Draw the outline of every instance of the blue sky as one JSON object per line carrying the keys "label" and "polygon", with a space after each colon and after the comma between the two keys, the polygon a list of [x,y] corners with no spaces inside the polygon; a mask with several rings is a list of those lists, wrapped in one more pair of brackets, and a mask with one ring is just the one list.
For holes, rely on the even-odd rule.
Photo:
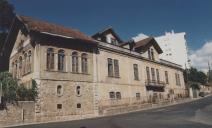
{"label": "blue sky", "polygon": [[140,33],[144,33],[148,35],[156,36],[163,35],[165,31],[171,31],[172,29],[176,32],[186,32],[187,34],[186,38],[190,49],[197,50],[203,46],[207,42],[212,41],[212,0],[105,0],[75,0],[77,1],[71,0],[9,0],[14,5],[17,13],[23,15],[30,16],[39,19],[51,22],[65,26],[78,29],[88,35],[91,35],[109,26],[113,27],[115,30],[123,40],[127,40],[136,35]]}

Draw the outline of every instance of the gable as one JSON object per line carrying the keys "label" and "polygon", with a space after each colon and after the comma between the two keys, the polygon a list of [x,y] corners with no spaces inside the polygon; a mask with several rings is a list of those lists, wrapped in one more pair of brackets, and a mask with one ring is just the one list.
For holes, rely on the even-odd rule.
{"label": "gable", "polygon": [[153,37],[148,37],[150,38],[147,38],[143,40],[136,42],[135,41],[135,46],[134,47],[135,51],[139,52],[143,52],[143,53],[147,51],[150,47],[154,47],[154,48],[157,52],[159,54],[163,53],[162,49],[160,47],[156,41]]}
{"label": "gable", "polygon": [[118,45],[122,43],[123,42],[120,38],[115,32],[112,28],[108,28],[104,30],[97,33],[92,36],[94,39],[108,43],[115,44],[113,45]]}

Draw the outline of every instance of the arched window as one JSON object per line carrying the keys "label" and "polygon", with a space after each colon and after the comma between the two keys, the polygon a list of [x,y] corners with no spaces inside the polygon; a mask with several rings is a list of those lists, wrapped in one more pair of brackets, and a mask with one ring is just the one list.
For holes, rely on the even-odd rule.
{"label": "arched window", "polygon": [[12,62],[11,71],[13,78],[14,76],[15,66],[14,62]]}
{"label": "arched window", "polygon": [[54,68],[54,52],[53,48],[48,48],[47,51],[47,70],[53,70]]}
{"label": "arched window", "polygon": [[81,64],[82,72],[82,73],[87,74],[88,72],[88,61],[87,54],[83,53],[81,57],[82,63],[81,62],[82,66]]}
{"label": "arched window", "polygon": [[116,97],[117,99],[121,99],[121,93],[120,92],[116,92]]}
{"label": "arched window", "polygon": [[27,58],[27,53],[24,53],[24,60],[23,69],[23,73],[26,74],[27,72],[27,64],[28,66],[27,61],[28,63]]}
{"label": "arched window", "polygon": [[115,99],[115,92],[111,91],[113,92],[109,92],[109,95],[110,99]]}
{"label": "arched window", "polygon": [[17,77],[18,64],[18,61],[16,59],[15,63],[15,67],[14,76]]}
{"label": "arched window", "polygon": [[65,57],[64,50],[59,50],[58,53],[58,70],[60,71],[64,71],[64,65]]}
{"label": "arched window", "polygon": [[77,73],[78,73],[78,53],[77,52],[73,52],[72,55],[72,72]]}
{"label": "arched window", "polygon": [[63,86],[59,85],[57,87],[57,95],[60,96],[62,95],[62,87]]}
{"label": "arched window", "polygon": [[80,95],[81,91],[80,93],[80,86],[78,86],[77,85],[76,90],[77,95]]}
{"label": "arched window", "polygon": [[22,60],[23,62],[21,55],[19,58],[19,70],[18,68],[19,72],[18,76],[21,77],[22,75]]}
{"label": "arched window", "polygon": [[28,53],[28,67],[27,65],[28,69],[28,73],[32,71],[32,54],[30,50]]}

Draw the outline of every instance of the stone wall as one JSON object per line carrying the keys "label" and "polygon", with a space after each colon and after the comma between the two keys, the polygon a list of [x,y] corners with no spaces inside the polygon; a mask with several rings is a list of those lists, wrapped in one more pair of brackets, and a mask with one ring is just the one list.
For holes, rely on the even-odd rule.
{"label": "stone wall", "polygon": [[27,123],[34,122],[35,117],[34,108],[35,110],[34,105],[36,103],[29,101],[21,101],[16,105],[8,104],[7,109],[8,110],[0,110],[0,127],[6,125],[19,124],[23,123]]}

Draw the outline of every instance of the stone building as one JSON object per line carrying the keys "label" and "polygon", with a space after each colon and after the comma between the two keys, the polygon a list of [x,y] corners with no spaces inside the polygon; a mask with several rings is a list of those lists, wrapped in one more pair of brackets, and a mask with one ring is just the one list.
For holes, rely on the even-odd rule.
{"label": "stone building", "polygon": [[114,107],[150,102],[154,102],[185,97],[186,93],[183,76],[183,71],[180,65],[159,59],[159,55],[163,52],[157,43],[154,38],[150,37],[146,39],[136,42],[131,41],[127,42],[123,42],[121,38],[110,28],[101,31],[90,37],[76,30],[45,22],[33,19],[29,17],[21,16],[17,16],[14,21],[9,34],[9,39],[7,43],[13,47],[10,57],[10,72],[22,83],[29,88],[31,87],[31,80],[34,79],[38,86],[39,95],[35,103],[35,121],[41,121],[68,118],[74,118],[80,116],[96,116],[106,109]]}

